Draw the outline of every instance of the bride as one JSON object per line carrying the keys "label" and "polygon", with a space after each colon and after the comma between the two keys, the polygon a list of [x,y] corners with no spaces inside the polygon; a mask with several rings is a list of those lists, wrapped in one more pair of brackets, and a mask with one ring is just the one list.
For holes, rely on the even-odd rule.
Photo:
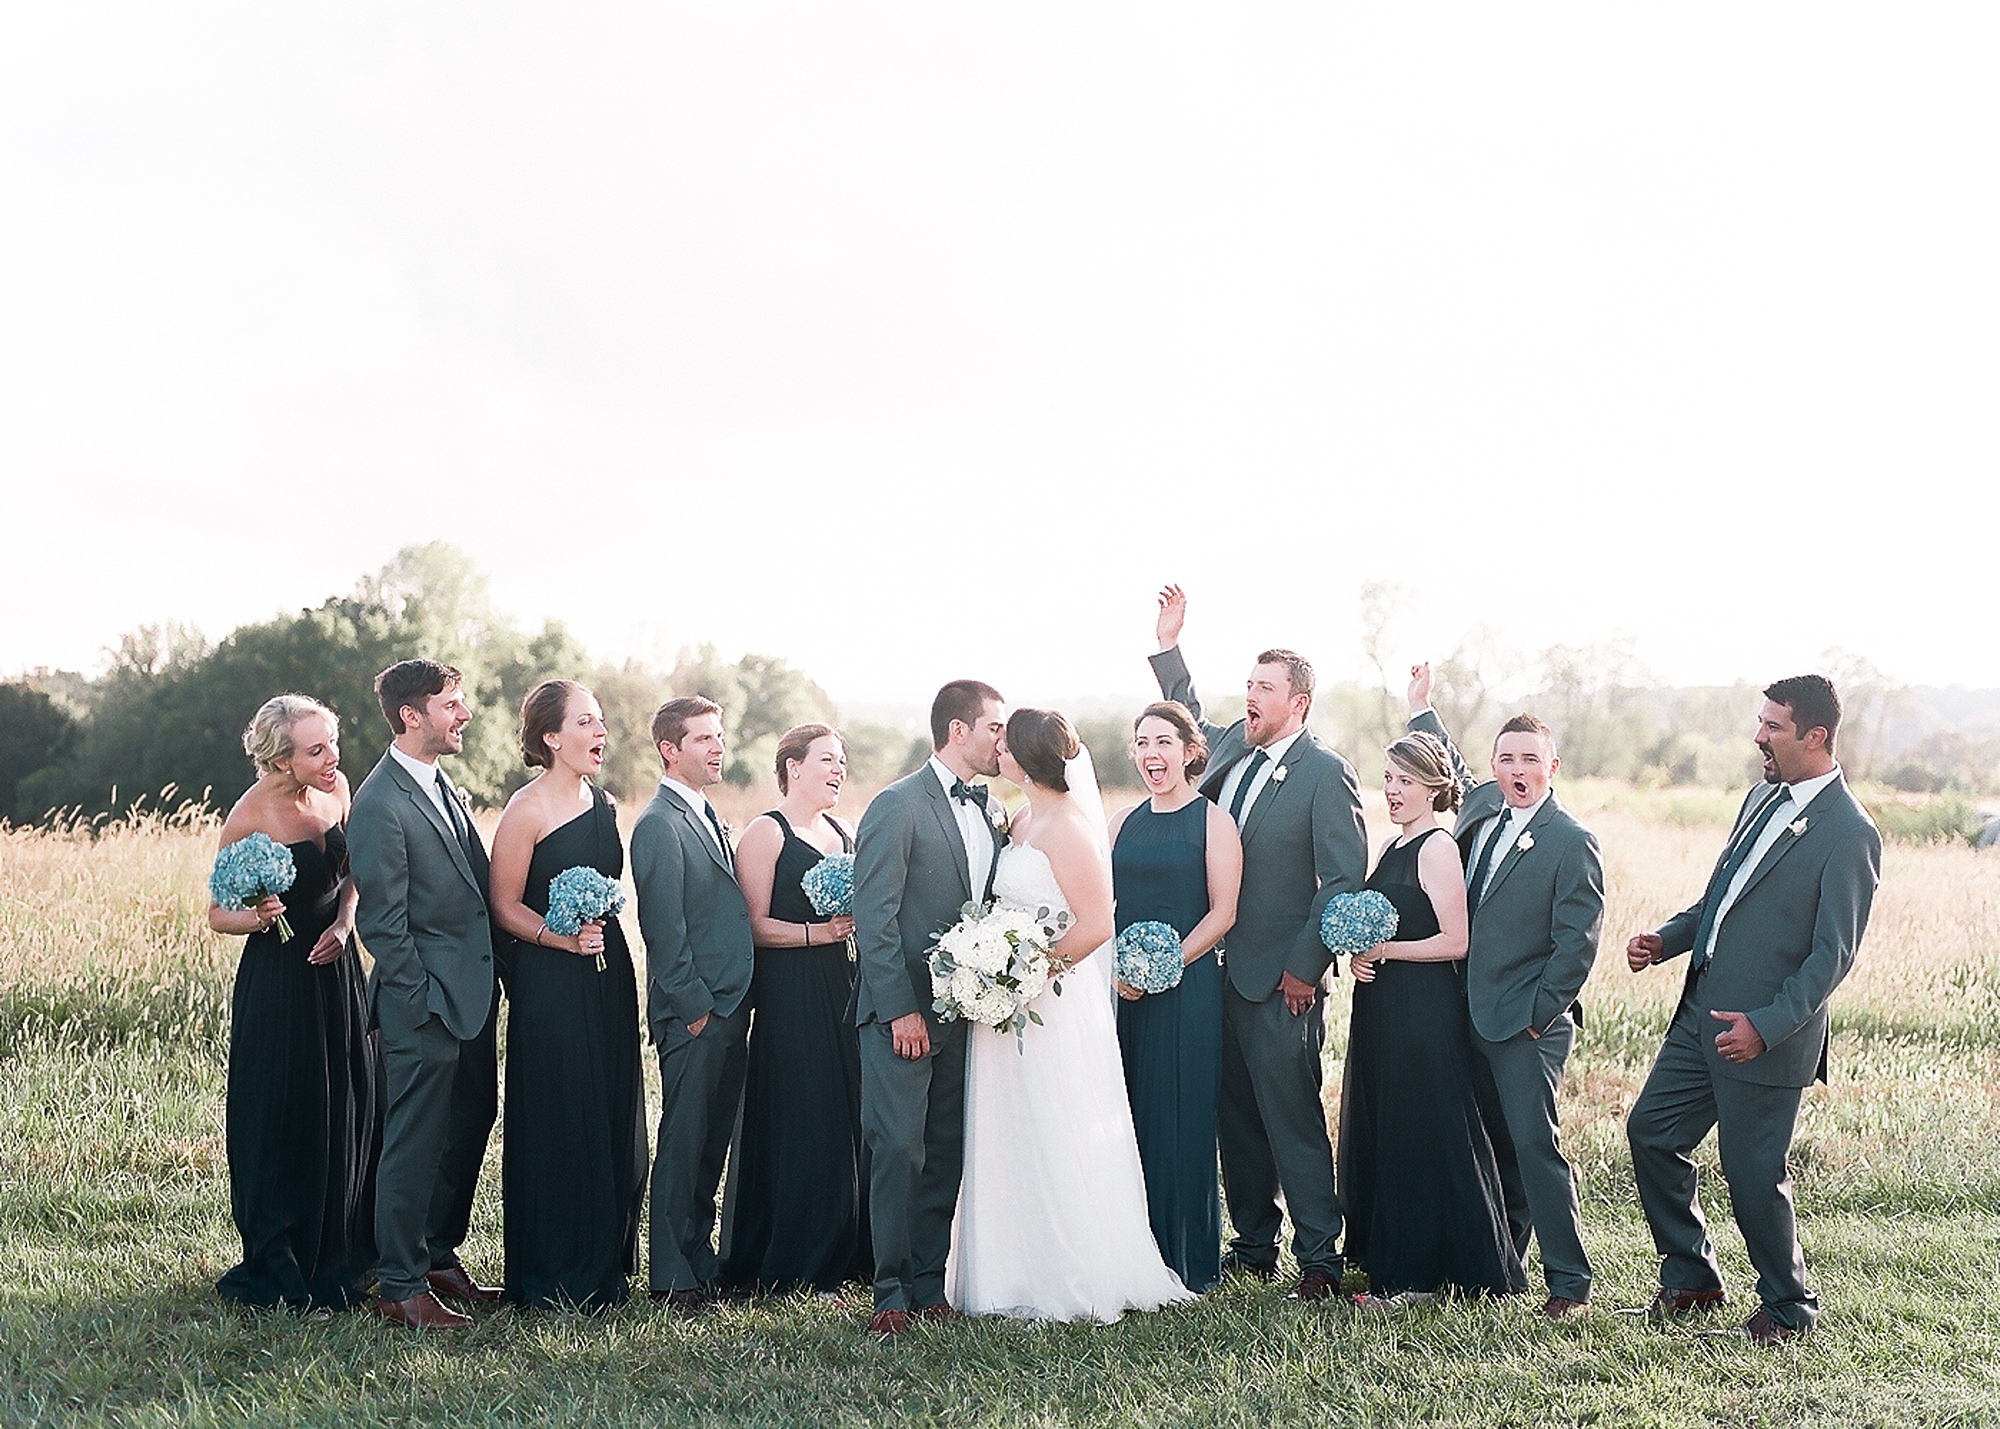
{"label": "bride", "polygon": [[1072,920],[1053,952],[1070,970],[1032,1005],[1042,1023],[1029,1022],[1022,1039],[976,1024],[970,1030],[965,1102],[964,1170],[947,1271],[947,1297],[960,1312],[1041,1319],[1117,1321],[1123,1313],[1196,1298],[1163,1262],[1153,1238],[1116,1033],[1112,887],[1105,822],[1090,761],[1064,715],[1025,707],[1010,716],[999,752],[1001,772],[1029,795],[997,864],[993,888],[1000,903],[1048,914],[1067,909]]}

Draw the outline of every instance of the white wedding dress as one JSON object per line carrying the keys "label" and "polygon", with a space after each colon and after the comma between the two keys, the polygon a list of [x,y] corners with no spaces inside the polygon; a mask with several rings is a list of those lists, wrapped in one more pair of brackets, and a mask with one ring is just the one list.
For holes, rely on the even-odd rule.
{"label": "white wedding dress", "polygon": [[[1028,1024],[1019,1047],[1014,1034],[976,1025],[970,1029],[965,1104],[964,1170],[947,1269],[947,1297],[960,1312],[1040,1319],[1117,1321],[1123,1313],[1196,1298],[1163,1262],[1150,1230],[1147,1200],[1117,1041],[1113,955],[1109,946],[1092,953],[1031,1005],[1043,1022]],[[1032,846],[1007,846],[1000,854],[993,889],[1001,904],[1030,909],[1067,909],[1047,856]]]}

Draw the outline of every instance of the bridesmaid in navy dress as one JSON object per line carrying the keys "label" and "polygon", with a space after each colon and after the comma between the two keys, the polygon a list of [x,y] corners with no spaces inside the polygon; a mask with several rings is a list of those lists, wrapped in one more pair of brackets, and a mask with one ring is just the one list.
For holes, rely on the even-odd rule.
{"label": "bridesmaid in navy dress", "polygon": [[1400,835],[1384,848],[1366,886],[1391,900],[1400,919],[1394,939],[1349,962],[1355,984],[1343,1081],[1337,1162],[1339,1193],[1346,1220],[1345,1259],[1368,1273],[1371,1293],[1356,1298],[1364,1308],[1385,1309],[1429,1301],[1439,1292],[1510,1293],[1526,1289],[1525,1271],[1512,1242],[1495,1155],[1475,1098],[1470,1020],[1462,974],[1468,936],[1464,873],[1456,845],[1435,816],[1458,806],[1459,790],[1445,747],[1420,731],[1390,745],[1384,777],[1385,800]]}
{"label": "bridesmaid in navy dress", "polygon": [[1184,968],[1178,987],[1147,995],[1120,982],[1118,1032],[1146,1189],[1150,1223],[1163,1259],[1191,1291],[1206,1292],[1220,1280],[1221,1239],[1216,1126],[1222,1031],[1222,981],[1215,949],[1235,920],[1242,866],[1241,846],[1235,824],[1221,808],[1201,796],[1194,782],[1208,761],[1206,743],[1191,713],[1177,701],[1150,704],[1135,721],[1133,755],[1152,797],[1115,815],[1110,828],[1117,929],[1150,920],[1170,925],[1182,940]]}
{"label": "bridesmaid in navy dress", "polygon": [[506,1299],[515,1306],[599,1312],[625,1303],[637,1261],[638,1228],[647,1159],[636,978],[629,948],[615,915],[563,937],[546,926],[550,882],[569,867],[586,866],[616,880],[625,865],[614,803],[589,777],[601,770],[606,736],[598,704],[586,687],[566,679],[537,684],[522,703],[521,743],[525,762],[542,771],[511,798],[494,837],[489,879],[495,920],[515,938],[506,969],[508,1004],[505,1121],[502,1167]]}
{"label": "bridesmaid in navy dress", "polygon": [[[382,1117],[377,1040],[366,1028],[363,972],[352,930],[357,896],[348,874],[344,824],[350,800],[349,783],[339,770],[338,719],[328,708],[304,696],[286,693],[262,705],[242,737],[260,777],[233,807],[220,834],[223,847],[259,831],[289,848],[297,870],[293,888],[248,910],[208,906],[208,926],[221,933],[247,935],[233,990],[225,1125],[232,1212],[243,1246],[242,1261],[217,1281],[219,1294],[245,1305],[322,1312],[357,1305],[374,1277],[373,1189]],[[281,913],[294,934],[284,941],[275,927]]]}
{"label": "bridesmaid in navy dress", "polygon": [[733,1287],[772,1293],[805,1288],[831,1293],[844,1282],[872,1278],[873,1259],[866,1218],[868,1175],[860,1124],[860,1063],[850,1012],[855,973],[846,942],[854,926],[850,915],[820,916],[801,886],[804,875],[827,855],[853,851],[852,835],[831,813],[846,778],[845,746],[839,734],[825,725],[807,724],[786,732],[776,749],[775,770],[782,798],[779,807],[749,823],[736,852],[736,871],[748,905],[756,951],[750,1002],[753,1010],[742,1112],[731,1154],[722,1230],[722,1281]]}

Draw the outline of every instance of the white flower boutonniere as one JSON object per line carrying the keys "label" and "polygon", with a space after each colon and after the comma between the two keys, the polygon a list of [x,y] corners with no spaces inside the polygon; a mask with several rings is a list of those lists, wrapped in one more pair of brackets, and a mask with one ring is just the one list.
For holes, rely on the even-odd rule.
{"label": "white flower boutonniere", "polygon": [[1517,841],[1516,848],[1523,853],[1529,850],[1534,846],[1534,839],[1531,832],[1524,830]]}
{"label": "white flower boutonniere", "polygon": [[1270,782],[1277,784],[1284,782],[1288,775],[1288,766],[1280,764],[1274,768],[1270,777]]}
{"label": "white flower boutonniere", "polygon": [[1795,838],[1803,835],[1809,826],[1809,819],[1802,817],[1789,824],[1789,831]]}
{"label": "white flower boutonniere", "polygon": [[1004,805],[996,798],[989,801],[986,811],[988,819],[997,833],[1004,836],[1009,832],[1010,820]]}

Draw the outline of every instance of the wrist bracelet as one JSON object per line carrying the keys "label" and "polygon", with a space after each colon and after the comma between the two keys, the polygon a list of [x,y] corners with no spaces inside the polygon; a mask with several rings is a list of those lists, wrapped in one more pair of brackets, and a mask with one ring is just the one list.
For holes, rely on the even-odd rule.
{"label": "wrist bracelet", "polygon": [[547,946],[542,941],[542,935],[547,929],[547,925],[546,918],[544,918],[534,937],[535,944],[539,947]]}

